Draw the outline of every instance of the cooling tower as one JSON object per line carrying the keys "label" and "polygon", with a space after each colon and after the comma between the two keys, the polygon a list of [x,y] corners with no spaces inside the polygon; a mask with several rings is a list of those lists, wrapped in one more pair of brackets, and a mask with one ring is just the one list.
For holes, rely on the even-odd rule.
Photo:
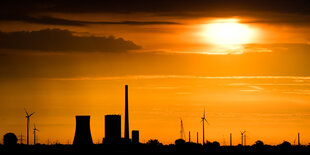
{"label": "cooling tower", "polygon": [[73,145],[89,145],[93,144],[93,143],[90,130],[90,116],[76,116],[76,127],[75,136],[74,138]]}

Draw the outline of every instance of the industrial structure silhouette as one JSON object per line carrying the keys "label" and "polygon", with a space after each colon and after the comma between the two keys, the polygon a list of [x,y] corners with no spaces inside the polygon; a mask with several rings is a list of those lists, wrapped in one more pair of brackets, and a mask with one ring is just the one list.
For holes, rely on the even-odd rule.
{"label": "industrial structure silhouette", "polygon": [[23,137],[22,133],[20,136],[20,144],[17,144],[17,138],[14,133],[9,133],[3,136],[4,146],[0,145],[0,152],[12,152],[16,151],[21,152],[48,152],[53,151],[56,153],[64,151],[69,152],[81,151],[92,152],[135,152],[139,151],[144,152],[195,152],[216,152],[229,153],[244,152],[248,153],[263,152],[272,152],[276,153],[291,152],[310,152],[310,146],[304,146],[300,144],[300,134],[298,131],[297,139],[298,145],[291,145],[289,142],[285,141],[281,144],[276,146],[265,145],[262,141],[258,140],[253,146],[246,145],[246,131],[240,131],[241,135],[241,143],[234,147],[232,140],[232,133],[229,134],[230,142],[229,146],[220,146],[220,143],[216,141],[212,142],[205,140],[205,122],[209,124],[206,118],[205,109],[203,112],[203,116],[201,117],[202,127],[202,144],[199,143],[198,138],[198,131],[197,134],[197,143],[191,142],[191,131],[188,132],[188,141],[186,141],[183,121],[181,118],[181,123],[180,138],[176,140],[174,145],[163,145],[156,139],[152,139],[145,143],[140,143],[139,138],[139,130],[132,130],[130,140],[129,129],[129,114],[128,91],[128,85],[125,85],[125,107],[124,138],[121,137],[121,115],[113,114],[105,115],[105,136],[102,140],[102,144],[94,144],[92,137],[90,123],[91,119],[90,115],[75,115],[76,123],[76,127],[74,136],[73,145],[41,145],[36,142],[36,132],[39,131],[35,125],[33,129],[34,137],[34,145],[29,145],[29,128],[30,118],[34,113],[30,114],[25,110],[27,121],[27,145],[22,145]]}
{"label": "industrial structure silhouette", "polygon": [[73,145],[89,145],[93,144],[90,128],[90,116],[76,116],[76,129],[74,138]]}
{"label": "industrial structure silhouette", "polygon": [[[139,142],[139,130],[133,130],[132,133],[133,137],[133,141],[131,141],[130,137],[129,136],[129,119],[128,98],[128,85],[125,85],[125,114],[124,133],[124,137],[122,140],[121,135],[121,115],[105,115],[105,136],[102,141],[103,143],[108,144],[116,145],[121,144],[128,144],[132,142],[138,144]],[[89,145],[93,144],[90,128],[90,116],[76,116],[76,128],[75,135],[73,143],[73,145]]]}
{"label": "industrial structure silhouette", "polygon": [[120,144],[121,138],[121,116],[119,115],[106,115],[105,118],[105,139],[104,137],[103,142],[110,144]]}
{"label": "industrial structure silhouette", "polygon": [[125,140],[129,141],[129,118],[128,103],[128,85],[125,85],[125,127],[124,136]]}

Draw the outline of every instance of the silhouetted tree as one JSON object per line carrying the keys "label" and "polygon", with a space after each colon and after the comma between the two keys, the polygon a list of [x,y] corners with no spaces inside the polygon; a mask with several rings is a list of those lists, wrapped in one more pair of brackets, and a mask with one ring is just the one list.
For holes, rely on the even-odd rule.
{"label": "silhouetted tree", "polygon": [[282,143],[279,145],[278,145],[281,150],[283,151],[287,151],[291,149],[291,143],[287,142],[288,141],[283,141],[283,143]]}
{"label": "silhouetted tree", "polygon": [[265,144],[260,140],[258,140],[255,142],[256,143],[252,145],[255,147],[263,147]]}
{"label": "silhouetted tree", "polygon": [[13,133],[8,133],[4,135],[3,138],[3,142],[5,146],[13,146],[17,144],[17,138],[15,134]]}
{"label": "silhouetted tree", "polygon": [[154,146],[160,146],[163,144],[161,143],[156,139],[150,139],[147,143],[147,145]]}
{"label": "silhouetted tree", "polygon": [[208,151],[212,151],[213,152],[217,150],[220,146],[220,143],[216,141],[213,142],[207,141],[206,145],[205,145]]}
{"label": "silhouetted tree", "polygon": [[267,148],[263,142],[261,140],[257,140],[255,143],[255,144],[252,145],[253,149],[257,152],[264,152]]}
{"label": "silhouetted tree", "polygon": [[176,141],[175,139],[175,145],[184,145],[185,144],[185,140],[181,139],[177,139]]}
{"label": "silhouetted tree", "polygon": [[212,143],[213,147],[220,147],[220,143],[216,141],[215,141]]}
{"label": "silhouetted tree", "polygon": [[157,139],[150,139],[146,144],[150,147],[148,147],[150,151],[156,152],[160,151],[163,145],[164,144],[160,143]]}

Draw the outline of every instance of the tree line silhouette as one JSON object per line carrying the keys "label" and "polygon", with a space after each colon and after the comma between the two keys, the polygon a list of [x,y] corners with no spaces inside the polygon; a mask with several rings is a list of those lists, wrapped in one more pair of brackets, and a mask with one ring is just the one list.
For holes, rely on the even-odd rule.
{"label": "tree line silhouette", "polygon": [[270,153],[310,153],[310,145],[292,145],[288,141],[284,141],[278,145],[266,145],[262,140],[258,140],[252,145],[242,146],[241,144],[234,146],[221,146],[219,142],[215,141],[211,142],[207,141],[204,145],[196,143],[188,142],[182,139],[177,139],[174,144],[165,145],[160,142],[156,139],[151,139],[144,143],[140,143],[136,144],[132,143],[122,143],[115,145],[107,144],[103,143],[84,146],[80,146],[57,144],[49,145],[43,144],[29,145],[19,144],[17,143],[18,139],[14,133],[8,133],[3,136],[3,144],[0,144],[0,153],[11,152],[50,152],[54,153],[61,152],[84,152],[89,153],[96,152],[94,153],[107,152],[204,152],[227,153]]}

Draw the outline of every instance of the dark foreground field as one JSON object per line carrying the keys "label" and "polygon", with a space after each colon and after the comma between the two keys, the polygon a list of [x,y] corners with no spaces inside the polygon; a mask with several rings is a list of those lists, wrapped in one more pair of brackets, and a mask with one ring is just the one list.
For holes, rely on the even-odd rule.
{"label": "dark foreground field", "polygon": [[258,154],[265,153],[281,154],[286,153],[305,153],[310,154],[310,146],[302,146],[280,145],[274,146],[266,145],[256,146],[258,145],[246,146],[223,146],[208,144],[210,145],[203,145],[192,143],[185,143],[183,144],[171,145],[153,144],[144,144],[110,145],[96,144],[89,146],[58,145],[22,145],[8,146],[0,145],[0,153],[11,152],[38,152],[43,153],[47,152],[52,153],[71,153],[75,152],[78,153],[82,152],[89,153],[119,152],[189,152],[222,153],[260,153]]}

